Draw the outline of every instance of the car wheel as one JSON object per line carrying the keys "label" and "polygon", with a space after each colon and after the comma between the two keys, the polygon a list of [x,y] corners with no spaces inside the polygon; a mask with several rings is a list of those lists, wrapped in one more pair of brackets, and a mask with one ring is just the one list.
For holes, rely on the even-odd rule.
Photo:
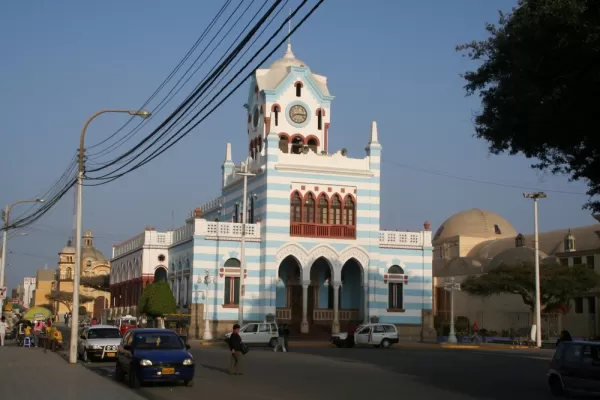
{"label": "car wheel", "polygon": [[138,378],[134,369],[132,367],[129,371],[128,377],[129,379],[129,386],[134,389],[136,389],[140,388],[141,384],[141,383]]}
{"label": "car wheel", "polygon": [[194,385],[194,380],[192,379],[193,380],[184,381],[184,385],[187,387],[193,387]]}
{"label": "car wheel", "polygon": [[391,346],[391,342],[387,339],[383,339],[381,343],[381,347],[384,348],[389,348]]}
{"label": "car wheel", "polygon": [[123,370],[120,364],[117,361],[115,368],[115,380],[122,382],[123,380]]}
{"label": "car wheel", "polygon": [[269,346],[273,348],[277,347],[278,345],[278,339],[274,338],[271,338],[270,343],[269,341]]}
{"label": "car wheel", "polygon": [[553,395],[557,397],[562,397],[564,394],[564,390],[561,383],[559,378],[558,377],[553,375],[549,380],[550,389],[552,394]]}

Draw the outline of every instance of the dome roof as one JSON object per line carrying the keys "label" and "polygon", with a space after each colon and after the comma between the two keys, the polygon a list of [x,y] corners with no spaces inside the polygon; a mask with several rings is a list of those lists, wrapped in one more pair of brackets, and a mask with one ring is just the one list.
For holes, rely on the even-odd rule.
{"label": "dome roof", "polygon": [[72,244],[72,240],[71,242],[70,238],[67,242],[66,246],[61,250],[60,254],[73,254],[75,253],[75,249]]}
{"label": "dome roof", "polygon": [[296,58],[291,49],[291,44],[288,44],[287,50],[283,58],[279,59],[272,63],[269,69],[274,70],[272,69],[284,68],[293,67],[291,66],[300,67],[306,67],[306,64],[302,61]]}
{"label": "dome roof", "polygon": [[478,237],[483,239],[502,238],[509,236],[515,237],[517,233],[513,226],[504,218],[493,212],[476,208],[468,210],[462,211],[448,218],[438,229],[433,239],[435,242],[456,236]]}
{"label": "dome roof", "polygon": [[[502,265],[512,266],[522,264],[524,263],[533,264],[535,260],[535,250],[532,248],[523,246],[521,247],[514,247],[503,251],[497,254],[488,264],[488,269],[493,269]],[[547,256],[546,254],[540,251],[539,256],[540,264]]]}
{"label": "dome roof", "polygon": [[106,259],[102,252],[97,249],[93,247],[87,247],[83,246],[81,254],[82,260],[85,260],[90,259],[97,262],[102,262],[106,261]]}

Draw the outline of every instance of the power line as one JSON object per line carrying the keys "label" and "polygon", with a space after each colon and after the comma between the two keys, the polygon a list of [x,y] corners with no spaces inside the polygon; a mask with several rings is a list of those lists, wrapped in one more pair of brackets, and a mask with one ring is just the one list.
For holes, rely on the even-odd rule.
{"label": "power line", "polygon": [[388,161],[382,161],[385,163],[393,165],[397,167],[434,175],[442,176],[448,178],[470,182],[474,183],[498,186],[512,188],[527,190],[541,191],[553,193],[587,196],[586,193],[551,189],[533,188],[535,187],[521,185],[509,184],[474,178],[455,175],[440,171],[436,171],[394,162]]}
{"label": "power line", "polygon": [[[142,161],[128,170],[115,176],[109,176],[125,166],[125,165],[110,173],[97,178],[87,178],[99,180],[105,179],[108,181],[98,184],[92,184],[87,186],[97,186],[111,182],[144,165],[160,155],[174,145],[208,117],[242,85],[268,58],[272,56],[277,49],[318,9],[324,0],[320,0],[282,40],[277,45],[264,59],[260,61],[256,67],[249,73],[221,100],[204,116],[183,133],[180,132],[185,128],[223,92],[264,49],[285,26],[288,21],[303,7],[307,0],[305,0],[286,19],[279,28],[242,68],[227,83],[197,114],[181,128],[169,138],[163,146],[169,143],[167,146],[147,157]],[[178,135],[177,139],[173,139]]]}

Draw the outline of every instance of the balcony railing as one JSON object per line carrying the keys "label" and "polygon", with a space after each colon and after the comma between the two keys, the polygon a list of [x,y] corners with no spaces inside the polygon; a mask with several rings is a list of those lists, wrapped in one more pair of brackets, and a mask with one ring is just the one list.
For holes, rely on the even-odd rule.
{"label": "balcony railing", "polygon": [[291,222],[290,227],[290,236],[312,237],[327,238],[350,239],[356,239],[356,226],[348,225],[337,225],[317,224],[311,223]]}

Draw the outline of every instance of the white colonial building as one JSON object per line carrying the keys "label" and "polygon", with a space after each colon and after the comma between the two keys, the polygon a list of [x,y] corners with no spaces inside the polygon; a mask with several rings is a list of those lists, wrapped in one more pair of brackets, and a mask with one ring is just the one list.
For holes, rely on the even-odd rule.
{"label": "white colonial building", "polygon": [[[251,80],[247,103],[248,159],[236,166],[231,155],[231,144],[227,143],[222,172],[222,190],[220,196],[193,211],[183,227],[171,232],[160,233],[148,231],[127,242],[115,247],[112,263],[114,289],[121,288],[145,276],[152,276],[156,268],[165,268],[176,298],[182,310],[189,306],[193,326],[201,323],[205,303],[212,331],[220,333],[231,329],[241,306],[245,321],[259,321],[272,314],[278,321],[290,324],[294,331],[305,333],[329,332],[344,329],[347,323],[374,319],[399,325],[402,336],[413,337],[432,334],[432,251],[430,225],[425,222],[423,230],[412,232],[380,231],[380,160],[381,152],[376,123],[373,122],[370,134],[365,134],[366,154],[363,158],[348,158],[346,150],[330,151],[328,138],[331,119],[331,103],[334,99],[327,86],[327,78],[313,73],[308,66],[296,58],[288,45],[287,53],[267,69],[258,69]],[[241,172],[246,170],[252,175],[247,178],[247,209],[243,209],[244,180]],[[244,251],[241,245],[244,213],[246,218]],[[205,274],[217,277],[206,286],[203,279]],[[245,282],[240,291],[240,275],[243,271]]]}

